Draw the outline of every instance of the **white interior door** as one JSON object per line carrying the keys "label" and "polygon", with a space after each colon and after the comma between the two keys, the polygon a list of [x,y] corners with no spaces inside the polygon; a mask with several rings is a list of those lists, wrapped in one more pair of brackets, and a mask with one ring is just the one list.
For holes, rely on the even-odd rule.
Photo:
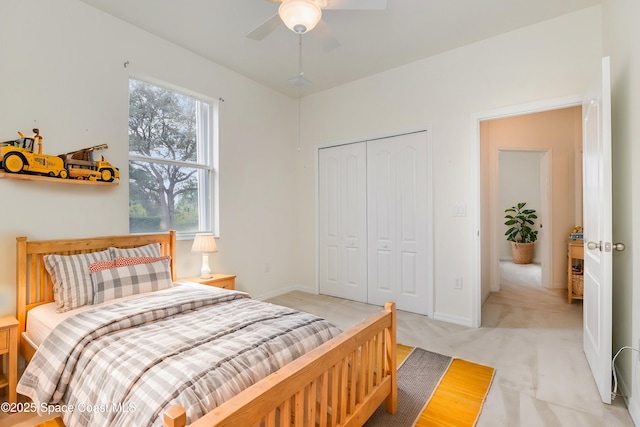
{"label": "white interior door", "polygon": [[612,205],[611,170],[611,121],[610,88],[610,62],[608,56],[602,60],[602,86],[600,92],[584,102],[583,106],[584,218],[584,232],[585,248],[583,321],[584,337],[583,341],[584,351],[603,402],[611,404],[612,312]]}
{"label": "white interior door", "polygon": [[432,293],[432,257],[430,249],[431,233],[430,227],[431,219],[429,180],[430,162],[428,152],[428,142],[426,132],[416,132],[367,142],[368,245],[368,302],[374,304],[381,305],[388,301],[395,301],[398,309],[426,315],[432,315],[429,304]]}
{"label": "white interior door", "polygon": [[318,275],[320,293],[363,302],[367,302],[367,254],[366,147],[365,143],[357,143],[319,150],[319,183],[318,194],[319,200],[318,233],[319,238]]}

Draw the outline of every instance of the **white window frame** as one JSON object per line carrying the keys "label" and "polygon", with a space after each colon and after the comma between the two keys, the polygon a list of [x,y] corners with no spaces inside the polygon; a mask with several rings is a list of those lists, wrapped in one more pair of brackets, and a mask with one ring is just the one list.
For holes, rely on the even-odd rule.
{"label": "white window frame", "polygon": [[[134,80],[185,96],[196,100],[196,118],[197,128],[196,133],[198,163],[177,161],[129,154],[129,162],[138,161],[178,165],[198,170],[198,218],[199,226],[197,231],[177,231],[177,239],[182,240],[194,239],[196,233],[212,233],[219,238],[219,163],[218,159],[219,135],[218,129],[219,121],[219,105],[220,99],[211,98],[152,78],[130,75],[128,80]],[[202,119],[206,120],[205,127]],[[209,106],[204,110],[202,106]]]}

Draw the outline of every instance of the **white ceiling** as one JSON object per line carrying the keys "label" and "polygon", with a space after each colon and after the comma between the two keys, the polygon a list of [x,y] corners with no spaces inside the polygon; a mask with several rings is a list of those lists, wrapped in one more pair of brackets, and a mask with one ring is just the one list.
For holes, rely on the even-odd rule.
{"label": "white ceiling", "polygon": [[[341,45],[326,52],[318,38],[319,30],[313,30],[303,36],[302,60],[304,76],[313,83],[301,91],[303,95],[327,89],[493,36],[601,3],[601,0],[389,0],[385,11],[339,10],[323,10],[323,19]],[[277,12],[278,4],[265,0],[80,0],[86,3],[187,49],[289,96],[298,97],[298,89],[290,85],[287,80],[298,75],[298,36],[282,25],[261,41],[249,39],[245,35]]]}

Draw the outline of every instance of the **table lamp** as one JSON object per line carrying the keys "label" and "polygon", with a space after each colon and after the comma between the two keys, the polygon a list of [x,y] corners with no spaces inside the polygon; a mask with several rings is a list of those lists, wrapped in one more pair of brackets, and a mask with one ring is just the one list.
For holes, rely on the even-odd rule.
{"label": "table lamp", "polygon": [[200,278],[211,278],[211,270],[209,266],[208,253],[212,253],[218,251],[214,236],[210,233],[205,233],[201,234],[196,234],[192,247],[191,252],[202,252],[202,265]]}

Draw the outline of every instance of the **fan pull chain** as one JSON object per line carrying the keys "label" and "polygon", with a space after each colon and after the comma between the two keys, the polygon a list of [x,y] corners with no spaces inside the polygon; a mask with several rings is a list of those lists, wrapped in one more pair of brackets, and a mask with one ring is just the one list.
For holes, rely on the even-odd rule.
{"label": "fan pull chain", "polygon": [[[301,85],[298,85],[298,144],[297,151],[300,152],[301,150],[301,94],[302,90]],[[299,34],[299,74],[300,82],[302,82],[303,71],[302,70],[302,34]]]}

